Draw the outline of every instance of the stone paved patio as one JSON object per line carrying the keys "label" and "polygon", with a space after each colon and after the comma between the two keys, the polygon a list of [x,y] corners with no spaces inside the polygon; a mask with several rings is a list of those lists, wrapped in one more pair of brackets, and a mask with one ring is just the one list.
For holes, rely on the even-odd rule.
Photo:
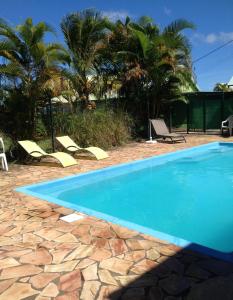
{"label": "stone paved patio", "polygon": [[104,167],[119,163],[147,157],[221,139],[217,136],[189,135],[187,144],[166,144],[148,145],[144,143],[133,143],[124,147],[109,152],[110,158],[102,161],[86,160],[79,160],[79,165],[65,169],[58,167],[19,165],[11,165],[9,173],[0,172],[0,296],[0,300],[34,299],[41,300],[47,300],[51,299],[62,300],[122,299],[141,300],[145,299],[166,300],[182,299],[191,300],[233,299],[233,268],[231,264],[213,259],[175,246],[162,241],[92,217],[86,216],[81,220],[71,223],[67,223],[58,219],[62,216],[70,214],[72,210],[21,194],[14,191],[15,187]]}

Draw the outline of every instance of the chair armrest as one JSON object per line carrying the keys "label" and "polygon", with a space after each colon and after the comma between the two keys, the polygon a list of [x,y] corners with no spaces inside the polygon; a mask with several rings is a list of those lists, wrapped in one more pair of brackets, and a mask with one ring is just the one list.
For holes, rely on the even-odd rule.
{"label": "chair armrest", "polygon": [[3,153],[5,153],[5,149],[3,140],[0,136],[0,143]]}
{"label": "chair armrest", "polygon": [[226,125],[224,124],[228,122],[229,121],[225,120],[223,121],[222,121],[221,125],[222,127]]}
{"label": "chair armrest", "polygon": [[37,150],[31,152],[28,154],[32,154],[37,153],[41,155],[42,155],[44,154],[39,151],[35,151]]}
{"label": "chair armrest", "polygon": [[66,149],[72,151],[71,149],[74,148],[74,150],[79,150],[76,146],[72,145],[67,147],[66,148]]}

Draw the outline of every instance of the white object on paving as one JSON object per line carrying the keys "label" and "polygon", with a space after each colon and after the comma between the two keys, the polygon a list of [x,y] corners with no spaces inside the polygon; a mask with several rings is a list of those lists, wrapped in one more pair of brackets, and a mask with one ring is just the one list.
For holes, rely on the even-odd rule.
{"label": "white object on paving", "polygon": [[3,140],[0,136],[0,145],[2,149],[2,152],[0,153],[0,157],[2,165],[3,170],[9,171],[8,170],[8,166],[6,157],[5,153],[5,149]]}
{"label": "white object on paving", "polygon": [[146,141],[146,143],[151,144],[155,144],[158,142],[155,140],[153,140],[152,135],[151,120],[150,118],[149,120],[149,140]]}
{"label": "white object on paving", "polygon": [[62,220],[71,223],[69,222],[73,222],[84,218],[84,216],[73,213],[74,214],[71,214],[64,216],[60,218]]}
{"label": "white object on paving", "polygon": [[149,139],[151,140],[147,140],[146,143],[151,144],[156,144],[158,142],[155,140]]}

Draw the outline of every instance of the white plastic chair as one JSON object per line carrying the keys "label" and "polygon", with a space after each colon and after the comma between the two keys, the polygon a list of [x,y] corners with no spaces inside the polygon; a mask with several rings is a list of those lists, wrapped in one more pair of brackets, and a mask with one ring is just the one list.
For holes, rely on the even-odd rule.
{"label": "white plastic chair", "polygon": [[221,126],[221,132],[223,136],[224,130],[227,130],[228,131],[230,136],[233,134],[233,115],[230,115],[226,120],[222,121]]}
{"label": "white plastic chair", "polygon": [[8,166],[6,157],[5,153],[5,149],[3,140],[4,139],[0,138],[0,144],[3,152],[1,154],[0,152],[0,157],[2,165],[3,170],[9,171],[8,170]]}

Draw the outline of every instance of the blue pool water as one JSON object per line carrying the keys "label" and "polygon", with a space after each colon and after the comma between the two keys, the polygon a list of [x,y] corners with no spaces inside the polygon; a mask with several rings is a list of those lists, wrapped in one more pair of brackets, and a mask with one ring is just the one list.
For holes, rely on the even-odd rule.
{"label": "blue pool water", "polygon": [[68,177],[62,179],[21,188],[17,191],[25,192],[44,199],[91,214],[128,227],[166,239],[182,246],[191,243],[206,247],[218,252],[233,253],[233,143],[210,143],[210,144],[155,157],[79,175]]}

